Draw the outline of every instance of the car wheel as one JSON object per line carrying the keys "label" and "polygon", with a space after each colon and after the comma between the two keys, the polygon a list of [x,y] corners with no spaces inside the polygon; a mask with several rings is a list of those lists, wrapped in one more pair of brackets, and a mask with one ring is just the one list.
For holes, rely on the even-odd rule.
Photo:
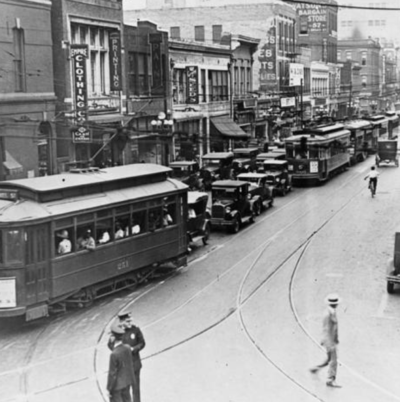
{"label": "car wheel", "polygon": [[262,207],[261,203],[257,202],[254,205],[253,210],[255,215],[258,216],[262,213],[261,212]]}
{"label": "car wheel", "polygon": [[287,189],[284,187],[282,187],[282,192],[281,190],[282,196],[285,196],[287,192]]}
{"label": "car wheel", "polygon": [[232,232],[234,233],[238,233],[240,229],[241,223],[239,218],[236,218],[234,223],[232,227]]}
{"label": "car wheel", "polygon": [[387,291],[390,295],[391,294],[394,292],[394,283],[392,282],[387,282]]}
{"label": "car wheel", "polygon": [[207,245],[210,234],[211,228],[210,230],[210,226],[211,225],[207,224],[205,230],[204,235],[202,239],[202,241],[204,246]]}

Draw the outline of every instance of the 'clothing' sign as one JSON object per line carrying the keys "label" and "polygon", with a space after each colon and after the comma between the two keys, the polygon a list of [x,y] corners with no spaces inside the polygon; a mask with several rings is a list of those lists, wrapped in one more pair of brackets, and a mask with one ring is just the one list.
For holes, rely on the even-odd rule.
{"label": "'clothing' sign", "polygon": [[71,51],[70,55],[73,62],[74,90],[75,110],[75,118],[78,128],[72,131],[73,142],[78,143],[84,143],[91,142],[91,137],[90,132],[85,125],[87,120],[87,79],[86,60],[88,57],[88,45],[82,44],[73,44],[71,47]]}

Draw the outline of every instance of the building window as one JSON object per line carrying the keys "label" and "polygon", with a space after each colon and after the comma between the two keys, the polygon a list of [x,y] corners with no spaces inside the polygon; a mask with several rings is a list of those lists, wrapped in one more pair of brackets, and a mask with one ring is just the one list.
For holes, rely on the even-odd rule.
{"label": "building window", "polygon": [[172,92],[173,99],[173,103],[176,104],[185,104],[186,102],[186,81],[185,70],[183,69],[174,68],[173,73],[173,94]]}
{"label": "building window", "polygon": [[201,102],[207,102],[206,95],[206,71],[205,69],[201,69],[201,76],[200,91],[201,89],[200,98]]}
{"label": "building window", "polygon": [[14,86],[16,92],[22,92],[26,91],[25,63],[25,48],[24,33],[23,29],[19,28],[13,28],[13,34],[14,56],[14,61],[13,59],[14,67],[14,80],[15,88]]}
{"label": "building window", "polygon": [[204,26],[195,26],[195,41],[204,42],[205,40],[205,35]]}
{"label": "building window", "polygon": [[222,25],[213,25],[212,27],[212,31],[213,43],[219,43],[221,39],[222,35]]}
{"label": "building window", "polygon": [[367,76],[362,76],[362,87],[365,88],[366,88],[367,82]]}
{"label": "building window", "polygon": [[210,101],[217,101],[228,100],[228,71],[208,71],[208,75],[210,92]]}
{"label": "building window", "polygon": [[73,23],[71,25],[71,43],[76,44],[87,44],[89,47],[89,61],[90,71],[88,71],[88,82],[89,96],[98,95],[106,95],[110,93],[110,89],[109,48],[109,34],[112,30],[102,27],[85,25]]}
{"label": "building window", "polygon": [[380,23],[381,26],[386,26],[386,20],[381,20]]}
{"label": "building window", "polygon": [[380,26],[380,20],[375,20],[375,26]]}
{"label": "building window", "polygon": [[346,51],[346,58],[347,60],[351,60],[352,56],[350,51]]}
{"label": "building window", "polygon": [[178,39],[179,41],[180,37],[180,27],[171,27],[170,29],[170,33],[171,39]]}
{"label": "building window", "polygon": [[373,21],[372,20],[368,20],[368,24],[369,26],[373,26]]}
{"label": "building window", "polygon": [[361,55],[361,63],[362,65],[366,65],[367,57],[367,52],[365,51],[363,51]]}
{"label": "building window", "polygon": [[337,59],[338,61],[341,60],[341,51],[337,51]]}

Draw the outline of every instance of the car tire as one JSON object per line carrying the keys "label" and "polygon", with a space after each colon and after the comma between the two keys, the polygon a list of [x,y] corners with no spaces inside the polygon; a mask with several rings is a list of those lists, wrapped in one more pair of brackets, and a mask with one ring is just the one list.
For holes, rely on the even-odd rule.
{"label": "car tire", "polygon": [[390,295],[391,294],[394,292],[394,284],[393,282],[389,282],[388,280],[387,285],[387,291]]}
{"label": "car tire", "polygon": [[262,204],[260,202],[256,202],[254,205],[253,210],[255,215],[258,216],[261,214],[262,206]]}
{"label": "car tire", "polygon": [[236,218],[234,224],[233,224],[231,229],[232,233],[238,233],[240,229],[241,223],[240,218]]}
{"label": "car tire", "polygon": [[285,196],[287,192],[286,188],[284,186],[281,191],[282,196]]}

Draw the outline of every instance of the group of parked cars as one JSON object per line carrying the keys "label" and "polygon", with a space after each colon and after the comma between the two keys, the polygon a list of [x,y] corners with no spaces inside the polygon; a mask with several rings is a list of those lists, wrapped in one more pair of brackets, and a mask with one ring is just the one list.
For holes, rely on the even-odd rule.
{"label": "group of parked cars", "polygon": [[[206,154],[202,157],[202,168],[197,161],[176,161],[171,163],[172,177],[182,181],[189,186],[188,209],[188,237],[190,242],[201,240],[206,244],[210,234],[211,228],[223,228],[233,233],[237,233],[245,222],[253,222],[256,216],[260,215],[262,211],[272,207],[276,195],[284,196],[293,187],[289,172],[284,149],[272,149],[264,153],[259,153],[258,148],[238,148],[230,152],[214,152]],[[211,209],[208,208],[208,192],[211,192]]]}

